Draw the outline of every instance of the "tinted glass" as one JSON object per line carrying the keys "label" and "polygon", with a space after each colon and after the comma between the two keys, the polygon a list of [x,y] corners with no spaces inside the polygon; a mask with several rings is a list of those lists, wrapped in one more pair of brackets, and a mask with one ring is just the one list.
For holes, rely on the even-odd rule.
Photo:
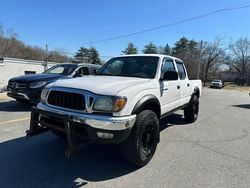
{"label": "tinted glass", "polygon": [[162,72],[166,73],[164,72],[168,71],[175,71],[175,69],[174,64],[172,60],[166,60],[164,63],[162,70]]}
{"label": "tinted glass", "polygon": [[44,73],[51,74],[57,74],[68,75],[72,73],[74,73],[72,72],[76,69],[77,65],[58,65],[51,67],[51,68],[44,72]]}
{"label": "tinted glass", "polygon": [[149,57],[137,56],[135,57],[122,57],[114,58],[108,61],[97,73],[97,75],[121,76],[127,77],[130,77],[151,78],[151,79],[155,77],[158,63],[159,59],[158,57]]}
{"label": "tinted glass", "polygon": [[82,67],[78,69],[77,73],[81,74],[82,75],[89,75],[89,68],[87,67]]}
{"label": "tinted glass", "polygon": [[183,63],[181,63],[177,62],[176,65],[177,65],[178,73],[180,79],[183,80],[186,78],[186,74],[185,69]]}

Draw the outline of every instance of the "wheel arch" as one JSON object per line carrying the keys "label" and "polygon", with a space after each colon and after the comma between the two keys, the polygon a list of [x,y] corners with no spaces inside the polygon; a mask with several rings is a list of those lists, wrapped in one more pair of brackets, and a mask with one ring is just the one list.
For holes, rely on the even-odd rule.
{"label": "wheel arch", "polygon": [[195,87],[193,92],[192,97],[195,95],[199,98],[200,96],[200,89],[197,87]]}
{"label": "wheel arch", "polygon": [[158,118],[159,119],[160,119],[161,113],[161,106],[159,101],[156,96],[152,95],[147,95],[143,97],[136,103],[136,104],[132,111],[132,114],[137,114],[144,110],[151,110],[155,112]]}

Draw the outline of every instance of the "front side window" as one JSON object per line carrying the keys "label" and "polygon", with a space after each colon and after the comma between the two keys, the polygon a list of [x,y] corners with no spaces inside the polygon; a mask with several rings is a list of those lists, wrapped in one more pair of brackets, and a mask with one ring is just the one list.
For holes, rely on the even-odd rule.
{"label": "front side window", "polygon": [[134,57],[121,57],[113,58],[110,60],[100,69],[99,70],[96,75],[120,76],[127,77],[133,77],[148,78],[152,79],[155,77],[159,59],[159,57],[155,57],[147,56],[149,57],[141,56],[136,56]]}
{"label": "front side window", "polygon": [[186,77],[186,73],[183,63],[177,62],[176,63],[178,71],[179,78],[182,80],[184,80]]}
{"label": "front side window", "polygon": [[173,60],[170,59],[166,59],[163,64],[161,73],[161,77],[163,77],[164,74],[168,71],[175,71],[175,69],[174,65]]}
{"label": "front side window", "polygon": [[51,68],[44,72],[44,73],[49,74],[57,74],[66,75],[70,75],[72,72],[73,74],[73,72],[77,66],[78,65],[58,65],[51,67]]}

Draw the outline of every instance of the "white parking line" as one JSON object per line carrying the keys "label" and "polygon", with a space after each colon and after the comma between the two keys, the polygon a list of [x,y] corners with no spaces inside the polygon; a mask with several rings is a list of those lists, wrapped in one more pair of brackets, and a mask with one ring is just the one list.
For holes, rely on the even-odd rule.
{"label": "white parking line", "polygon": [[7,124],[14,123],[22,121],[28,120],[31,118],[29,117],[25,117],[23,118],[11,120],[0,122],[0,125]]}

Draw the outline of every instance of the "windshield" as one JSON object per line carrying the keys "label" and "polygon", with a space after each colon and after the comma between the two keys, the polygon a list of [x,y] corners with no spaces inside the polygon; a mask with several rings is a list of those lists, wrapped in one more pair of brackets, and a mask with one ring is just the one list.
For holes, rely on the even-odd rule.
{"label": "windshield", "polygon": [[213,80],[213,82],[221,82],[221,80]]}
{"label": "windshield", "polygon": [[141,56],[138,56],[134,57],[121,57],[113,58],[110,60],[100,69],[99,70],[96,75],[120,76],[128,77],[132,77],[149,78],[151,79],[155,77],[158,63],[159,59],[158,57],[153,57],[147,56],[149,57]]}
{"label": "windshield", "polygon": [[57,74],[66,75],[70,75],[72,72],[73,74],[73,72],[77,66],[78,65],[67,65],[63,64],[65,65],[57,65],[52,67],[43,73],[50,74]]}

